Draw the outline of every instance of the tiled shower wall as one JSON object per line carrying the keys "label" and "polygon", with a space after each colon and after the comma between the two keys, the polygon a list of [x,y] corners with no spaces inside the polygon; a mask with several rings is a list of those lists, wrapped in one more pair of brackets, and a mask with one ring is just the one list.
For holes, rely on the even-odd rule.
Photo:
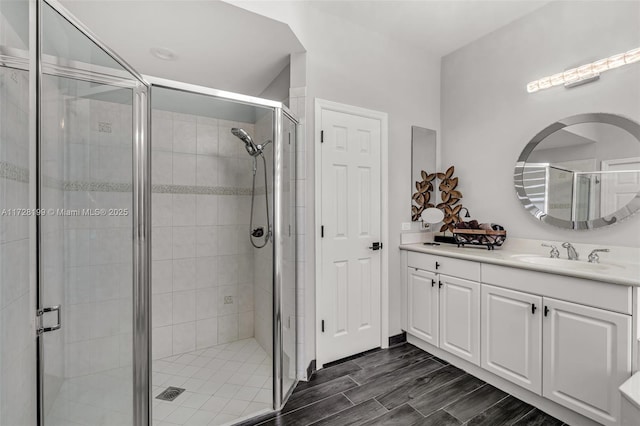
{"label": "tiled shower wall", "polygon": [[154,109],[152,113],[152,251],[153,359],[254,336],[253,249],[248,240],[252,161],[241,142],[230,133],[231,127],[242,127],[253,135],[254,125],[201,116],[187,115]]}
{"label": "tiled shower wall", "polygon": [[[47,135],[59,134],[64,157],[56,160],[62,170],[63,182],[51,182],[54,188],[61,183],[64,190],[62,199],[50,201],[63,205],[65,209],[128,209],[128,214],[117,216],[63,216],[64,238],[51,242],[60,245],[64,242],[63,251],[51,247],[43,253],[44,261],[49,256],[64,256],[64,261],[54,265],[64,265],[63,283],[64,349],[64,376],[68,378],[124,367],[130,367],[132,363],[132,244],[131,239],[132,215],[132,105],[125,103],[108,102],[76,97],[75,91],[82,92],[87,89],[82,82],[65,83],[52,78],[51,86],[71,84],[62,98],[64,115],[45,127]],[[56,300],[52,294],[46,303],[55,304]],[[64,129],[62,129],[60,118],[64,118]],[[128,89],[119,89],[129,96]]]}
{"label": "tiled shower wall", "polygon": [[[25,216],[12,216],[2,215],[0,221],[0,425],[10,425],[35,424],[35,342],[32,320],[34,313],[34,296],[30,291],[29,218]],[[28,72],[4,67],[0,68],[0,209],[29,208],[29,107]]]}
{"label": "tiled shower wall", "polygon": [[[307,345],[305,339],[313,339],[314,335],[307,335],[309,330],[313,330],[314,324],[305,324],[305,313],[308,309],[305,305],[305,291],[316,288],[313,284],[315,280],[312,251],[313,239],[309,232],[313,232],[312,219],[314,213],[312,201],[306,198],[307,193],[313,194],[312,182],[308,179],[307,169],[308,151],[306,147],[304,126],[306,125],[306,87],[291,87],[290,92],[290,102],[289,109],[299,119],[302,130],[298,132],[298,136],[296,140],[296,194],[295,198],[296,232],[296,304],[297,326],[296,332],[297,354],[297,372],[299,378],[307,378],[307,372],[308,362],[315,358],[315,353],[306,353],[305,349]],[[309,312],[307,316],[315,314]],[[308,222],[310,227],[306,227]]]}

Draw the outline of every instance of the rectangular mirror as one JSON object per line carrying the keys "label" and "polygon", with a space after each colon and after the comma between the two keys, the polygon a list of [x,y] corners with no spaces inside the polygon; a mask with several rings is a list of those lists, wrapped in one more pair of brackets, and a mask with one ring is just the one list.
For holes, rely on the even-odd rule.
{"label": "rectangular mirror", "polygon": [[[412,160],[411,183],[411,193],[415,194],[418,189],[416,182],[421,182],[423,179],[420,172],[424,171],[428,174],[435,173],[437,165],[436,162],[436,131],[418,126],[412,126]],[[415,199],[412,199],[412,221],[418,221],[423,208],[422,203],[417,203]],[[430,202],[434,203],[435,199]]]}

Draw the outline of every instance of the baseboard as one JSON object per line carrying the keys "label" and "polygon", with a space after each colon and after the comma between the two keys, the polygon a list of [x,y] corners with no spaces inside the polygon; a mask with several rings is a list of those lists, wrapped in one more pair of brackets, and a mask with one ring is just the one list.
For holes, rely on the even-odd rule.
{"label": "baseboard", "polygon": [[323,367],[324,368],[330,367],[344,363],[370,354],[382,350],[381,348],[376,348],[369,350],[350,356],[334,361],[324,364]]}
{"label": "baseboard", "polygon": [[316,360],[314,359],[312,360],[311,360],[306,370],[306,376],[307,380],[310,380],[312,376],[316,371]]}
{"label": "baseboard", "polygon": [[389,337],[389,346],[397,345],[398,344],[405,343],[407,340],[406,332],[402,332],[402,333],[392,336]]}

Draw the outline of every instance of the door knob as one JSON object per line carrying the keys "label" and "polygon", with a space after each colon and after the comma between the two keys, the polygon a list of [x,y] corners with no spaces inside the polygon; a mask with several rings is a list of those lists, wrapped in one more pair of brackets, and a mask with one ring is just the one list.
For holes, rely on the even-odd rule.
{"label": "door knob", "polygon": [[382,249],[383,245],[381,242],[374,242],[373,241],[372,246],[368,247],[370,249],[375,251],[378,250]]}

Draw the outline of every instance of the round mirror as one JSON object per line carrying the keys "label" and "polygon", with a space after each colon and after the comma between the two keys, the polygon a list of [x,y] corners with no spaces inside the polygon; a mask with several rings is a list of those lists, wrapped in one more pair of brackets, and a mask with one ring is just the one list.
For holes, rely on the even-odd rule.
{"label": "round mirror", "polygon": [[640,124],[618,115],[603,113],[593,113],[573,116],[554,123],[537,134],[525,147],[516,163],[514,180],[517,195],[523,206],[539,220],[559,227],[573,229],[591,229],[613,224],[640,210]]}

